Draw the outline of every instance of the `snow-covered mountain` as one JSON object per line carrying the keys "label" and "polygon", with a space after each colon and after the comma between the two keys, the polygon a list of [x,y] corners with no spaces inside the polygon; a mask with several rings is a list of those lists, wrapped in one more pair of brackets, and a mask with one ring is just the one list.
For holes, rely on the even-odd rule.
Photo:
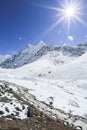
{"label": "snow-covered mountain", "polygon": [[32,62],[36,60],[42,56],[42,55],[46,54],[47,50],[47,49],[51,49],[47,47],[47,45],[42,41],[41,41],[36,45],[34,46],[30,44],[26,47],[26,49],[20,52],[16,55],[14,55],[5,61],[1,64],[1,67],[6,68],[14,68],[19,67]]}
{"label": "snow-covered mountain", "polygon": [[[4,68],[15,68],[20,67],[24,65],[32,62],[37,60],[38,59],[42,56],[45,55],[50,52],[53,53],[54,53],[54,51],[58,52],[62,52],[62,53],[65,57],[66,55],[72,57],[77,57],[82,55],[87,50],[87,46],[83,44],[83,46],[81,45],[71,47],[73,46],[65,46],[61,47],[57,46],[47,45],[42,41],[40,41],[37,45],[33,45],[29,44],[26,48],[26,49],[20,52],[16,55],[14,55],[0,64],[1,67]],[[57,62],[59,62],[58,60]]]}
{"label": "snow-covered mountain", "polygon": [[[7,67],[7,68],[11,67],[10,69],[0,68],[0,80],[4,80],[10,82],[20,85],[27,89],[27,92],[24,92],[25,97],[27,97],[29,93],[33,95],[38,102],[39,100],[39,108],[44,111],[44,113],[50,116],[55,119],[59,119],[62,121],[67,122],[71,125],[78,126],[82,126],[83,130],[87,130],[87,48],[86,44],[81,44],[77,46],[70,47],[70,46],[59,47],[55,46],[48,46],[40,41],[39,45],[34,46],[30,45],[23,51],[20,54],[15,56],[12,60],[11,62],[11,58],[7,64],[7,60],[2,64],[0,65],[5,65],[2,67]],[[34,99],[32,102],[37,104],[33,104],[37,107],[38,105]],[[15,63],[17,68],[13,69],[12,69],[14,65]],[[26,63],[24,66],[24,61],[26,61]],[[52,107],[51,108],[48,106],[52,105]]]}

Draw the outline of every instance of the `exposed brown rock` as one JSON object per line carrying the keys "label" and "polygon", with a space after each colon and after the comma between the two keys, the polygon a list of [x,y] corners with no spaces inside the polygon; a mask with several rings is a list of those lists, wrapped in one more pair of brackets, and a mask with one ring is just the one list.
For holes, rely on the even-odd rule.
{"label": "exposed brown rock", "polygon": [[45,116],[46,117],[38,117],[40,118],[36,117],[30,117],[26,119],[22,120],[17,119],[15,120],[7,120],[7,122],[5,118],[1,119],[0,120],[0,125],[2,129],[0,130],[74,130],[76,129],[69,127],[71,126],[65,125],[62,123],[57,121],[57,122]]}

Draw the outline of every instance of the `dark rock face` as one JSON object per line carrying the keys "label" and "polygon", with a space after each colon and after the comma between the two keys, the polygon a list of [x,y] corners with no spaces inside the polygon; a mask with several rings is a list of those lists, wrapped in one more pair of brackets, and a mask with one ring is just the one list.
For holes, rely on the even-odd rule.
{"label": "dark rock face", "polygon": [[33,117],[33,108],[30,106],[29,105],[27,112],[27,117]]}

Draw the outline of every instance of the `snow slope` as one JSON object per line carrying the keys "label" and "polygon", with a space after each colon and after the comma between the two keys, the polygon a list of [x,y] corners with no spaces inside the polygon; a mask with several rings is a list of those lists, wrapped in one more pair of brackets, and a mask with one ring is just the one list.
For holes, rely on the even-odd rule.
{"label": "snow slope", "polygon": [[55,69],[51,71],[53,72],[49,75],[47,75],[47,78],[53,78],[54,77],[56,79],[60,79],[69,80],[67,79],[76,80],[87,80],[87,53],[84,54],[78,58],[74,61],[71,62],[71,63],[58,67],[57,68],[57,72]]}
{"label": "snow slope", "polygon": [[[86,86],[87,84],[87,59],[87,53],[76,59],[71,58],[73,59],[72,60],[68,57],[65,59],[64,58],[66,57],[62,57],[63,62],[65,60],[66,62],[65,64],[61,65],[56,65],[55,63],[55,59],[50,57],[52,55],[48,54],[42,57],[36,61],[32,63],[16,69],[8,69],[10,70],[0,68],[0,79],[1,79],[16,83],[20,85],[22,85],[30,89],[32,89],[31,93],[37,97],[40,101],[46,101],[48,97],[54,97],[54,99],[55,99],[53,104],[55,108],[58,108],[64,110],[65,112],[69,112],[70,110],[74,111],[71,113],[83,116],[85,114],[87,114],[86,106],[87,102],[86,96],[87,90]],[[57,105],[57,102],[60,102],[60,99],[63,104],[59,103]],[[61,58],[57,57],[59,58],[58,60]]]}
{"label": "snow slope", "polygon": [[20,95],[17,95],[16,91],[18,91],[18,86],[17,86],[13,84],[7,83],[3,81],[0,81],[0,117],[3,117],[1,116],[9,118],[14,118],[12,117],[22,119],[27,118],[27,109],[28,111],[27,107],[28,107],[27,103],[25,104],[24,105],[24,101]]}

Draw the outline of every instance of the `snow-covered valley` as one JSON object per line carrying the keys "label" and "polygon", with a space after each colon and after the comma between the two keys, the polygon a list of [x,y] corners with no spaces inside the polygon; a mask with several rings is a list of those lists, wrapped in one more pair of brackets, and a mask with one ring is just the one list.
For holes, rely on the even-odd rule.
{"label": "snow-covered valley", "polygon": [[[64,118],[67,118],[66,120],[70,123],[70,125],[72,121],[72,124],[81,126],[84,129],[82,130],[87,130],[87,55],[86,50],[83,55],[82,53],[82,51],[80,56],[75,55],[66,54],[68,55],[66,55],[60,50],[50,50],[52,51],[48,51],[42,55],[39,58],[34,61],[30,63],[28,63],[21,67],[12,69],[12,68],[7,69],[3,68],[0,68],[0,80],[4,80],[24,87],[25,88],[29,89],[29,93],[35,96],[37,100],[45,103],[52,106],[52,113],[57,114],[61,120],[65,120]],[[59,110],[66,114],[73,115],[68,119],[69,118],[67,116],[61,115],[60,117]],[[79,119],[73,121],[73,120],[72,116],[74,116],[79,117]],[[83,48],[85,47],[82,47],[83,51],[84,50]],[[37,51],[39,51],[42,49],[40,48],[41,49]],[[43,105],[41,108],[44,107]],[[64,117],[63,119],[62,116],[64,116]],[[26,92],[25,95],[27,95]],[[72,51],[73,53],[73,48]]]}

